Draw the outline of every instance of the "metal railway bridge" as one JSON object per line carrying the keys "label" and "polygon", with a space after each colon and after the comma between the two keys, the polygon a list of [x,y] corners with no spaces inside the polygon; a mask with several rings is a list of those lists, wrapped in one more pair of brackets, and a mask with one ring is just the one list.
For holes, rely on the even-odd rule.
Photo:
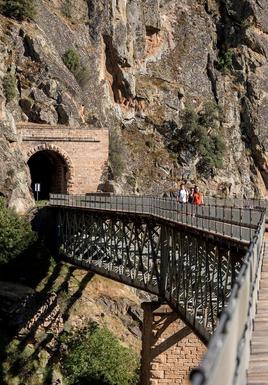
{"label": "metal railway bridge", "polygon": [[265,200],[234,200],[226,202],[206,198],[205,205],[179,205],[174,199],[166,198],[127,196],[103,196],[99,195],[77,196],[52,194],[50,198],[50,207],[57,212],[57,240],[59,253],[73,264],[134,287],[155,294],[165,301],[177,312],[180,317],[208,346],[208,352],[198,368],[192,371],[191,376],[192,385],[246,384],[246,373],[248,365],[252,327],[255,311],[263,248],[263,237],[265,229]]}

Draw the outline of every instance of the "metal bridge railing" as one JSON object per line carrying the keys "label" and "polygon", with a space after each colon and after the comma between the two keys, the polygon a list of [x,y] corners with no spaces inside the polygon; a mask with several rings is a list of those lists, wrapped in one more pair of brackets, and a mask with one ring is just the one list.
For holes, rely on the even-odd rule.
{"label": "metal bridge railing", "polygon": [[[183,205],[178,204],[175,199],[165,198],[130,196],[73,196],[52,194],[50,198],[50,205],[61,208],[81,208],[93,211],[124,213],[147,215],[164,220],[166,224],[175,223],[181,224],[207,232],[220,235],[238,241],[247,242],[248,250],[242,262],[242,266],[235,281],[231,286],[228,295],[227,307],[221,307],[221,316],[209,344],[208,351],[200,366],[191,373],[191,385],[246,385],[246,371],[249,360],[250,341],[260,275],[263,241],[263,236],[265,229],[266,200],[238,200],[230,202],[228,207],[224,208],[222,204],[216,205],[220,201],[204,201],[209,205],[196,206],[187,204]],[[171,275],[165,274],[169,279],[165,289],[169,302],[178,301],[178,289],[174,288],[174,281],[179,273],[175,271]],[[168,248],[164,245],[163,252],[169,258],[164,258],[160,252],[160,260],[156,254],[156,263],[154,267],[160,276],[161,262],[171,258],[167,252]],[[147,255],[151,252],[156,242],[148,242]],[[194,290],[192,296],[195,301],[199,302],[198,289]],[[70,247],[76,253],[75,238],[70,240]],[[176,268],[177,256],[181,252],[175,250],[173,263]],[[90,264],[82,255],[81,264]],[[79,236],[76,241],[87,240],[86,236]],[[104,265],[107,252],[103,251]],[[116,241],[111,247],[117,247]],[[97,259],[100,253],[96,250]],[[66,233],[66,240],[70,235]],[[203,254],[207,259],[207,252]],[[129,270],[131,275],[133,267]],[[106,263],[111,265],[111,260]],[[81,245],[84,249],[87,245]],[[136,253],[133,257],[136,261]],[[186,303],[190,302],[186,297]],[[93,238],[98,236],[93,234]],[[142,273],[137,270],[137,274]],[[152,280],[154,278],[151,271]],[[130,258],[129,262],[133,262]]]}
{"label": "metal bridge railing", "polygon": [[214,205],[227,207],[256,208],[262,208],[267,209],[268,207],[268,200],[263,198],[258,199],[256,198],[230,198],[232,197],[224,198],[217,198],[208,196],[204,196],[204,203],[207,205]]}
{"label": "metal bridge railing", "polygon": [[250,244],[241,269],[233,287],[231,293],[227,308],[222,313],[218,325],[209,343],[207,354],[198,368],[193,370],[191,374],[191,385],[238,385],[247,383],[247,369],[249,361],[250,349],[250,341],[256,306],[257,295],[260,277],[263,243],[263,238],[265,230],[265,213],[264,210],[257,230]]}
{"label": "metal bridge railing", "polygon": [[77,195],[50,194],[50,206],[65,206],[77,208],[84,208],[94,210],[111,211],[127,213],[150,215],[163,219],[168,220],[191,227],[230,238],[234,240],[249,242],[256,231],[262,212],[260,209],[252,209],[237,207],[227,207],[212,205],[202,205],[180,204],[174,199],[168,198],[130,196],[109,196],[91,195],[87,196]]}

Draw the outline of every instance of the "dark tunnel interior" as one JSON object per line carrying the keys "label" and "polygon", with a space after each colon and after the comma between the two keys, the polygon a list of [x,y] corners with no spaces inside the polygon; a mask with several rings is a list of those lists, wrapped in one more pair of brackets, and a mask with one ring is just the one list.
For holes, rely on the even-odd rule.
{"label": "dark tunnel interior", "polygon": [[[49,193],[67,193],[67,166],[63,158],[58,153],[51,150],[44,150],[36,153],[32,155],[28,161],[28,165],[30,169],[31,179],[31,187],[35,197],[35,199],[41,200],[45,200],[49,199]],[[35,184],[40,183],[40,191],[37,197],[37,192],[35,192]]]}

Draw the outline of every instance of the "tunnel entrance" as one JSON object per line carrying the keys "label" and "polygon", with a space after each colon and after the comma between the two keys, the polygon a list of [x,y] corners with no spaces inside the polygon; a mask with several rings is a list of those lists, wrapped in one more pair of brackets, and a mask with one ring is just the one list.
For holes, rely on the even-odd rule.
{"label": "tunnel entrance", "polygon": [[[40,191],[38,195],[38,199],[43,200],[49,199],[49,193],[67,193],[67,189],[68,169],[67,165],[65,161],[60,154],[52,150],[42,150],[44,151],[39,151],[32,155],[28,161],[28,165],[30,169],[31,177],[31,186],[33,193],[34,191],[34,185],[38,182],[40,185]],[[35,195],[35,199],[37,198],[36,193],[33,194]]]}

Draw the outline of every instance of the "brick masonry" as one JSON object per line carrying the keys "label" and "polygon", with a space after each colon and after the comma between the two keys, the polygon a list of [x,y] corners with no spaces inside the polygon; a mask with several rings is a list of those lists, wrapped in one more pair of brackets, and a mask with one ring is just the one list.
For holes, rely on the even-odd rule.
{"label": "brick masonry", "polygon": [[179,319],[177,314],[167,305],[161,305],[155,302],[143,303],[144,317],[142,343],[142,354],[141,385],[189,385],[189,374],[192,368],[197,367],[207,349],[198,337],[193,333],[191,329],[187,326]]}
{"label": "brick masonry", "polygon": [[101,176],[107,164],[108,158],[109,137],[108,130],[104,129],[93,130],[91,129],[74,129],[64,126],[51,127],[44,125],[29,124],[27,125],[17,125],[18,131],[21,137],[22,143],[22,147],[24,151],[26,162],[36,152],[44,150],[50,150],[58,153],[65,162],[68,170],[67,175],[67,192],[73,194],[83,194],[89,192],[95,192],[100,182]]}

